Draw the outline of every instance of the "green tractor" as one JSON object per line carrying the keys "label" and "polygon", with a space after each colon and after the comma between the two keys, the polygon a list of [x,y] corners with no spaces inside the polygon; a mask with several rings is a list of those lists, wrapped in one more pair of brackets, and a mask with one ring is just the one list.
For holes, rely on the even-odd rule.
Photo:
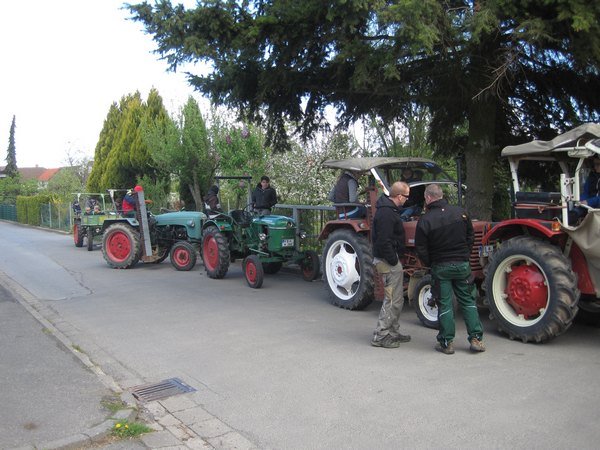
{"label": "green tractor", "polygon": [[[118,269],[127,269],[133,267],[140,259],[145,263],[157,264],[169,257],[174,269],[181,271],[189,271],[195,266],[197,258],[197,249],[201,242],[202,225],[207,216],[203,212],[193,211],[167,212],[163,214],[153,215],[147,211],[144,196],[144,191],[140,189],[134,195],[136,202],[136,211],[130,218],[127,213],[105,219],[102,225],[103,238],[102,245],[103,256],[109,266]],[[115,193],[122,190],[109,190],[111,198],[115,204]]]}
{"label": "green tractor", "polygon": [[107,193],[83,193],[79,192],[74,194],[76,199],[72,202],[73,216],[73,222],[72,226],[74,243],[76,247],[83,247],[85,239],[87,242],[87,247],[88,251],[92,251],[94,237],[102,234],[102,227],[104,220],[112,216],[117,216],[116,210],[108,211],[106,201]]}
{"label": "green tractor", "polygon": [[277,215],[258,215],[253,212],[250,197],[251,177],[232,177],[220,176],[215,178],[218,185],[222,180],[237,180],[241,185],[245,184],[248,188],[246,208],[232,210],[228,213],[209,214],[203,226],[201,251],[206,272],[210,278],[219,279],[225,276],[229,268],[229,264],[236,259],[243,259],[242,267],[247,284],[252,288],[261,288],[265,274],[276,274],[284,264],[296,264],[300,266],[303,278],[307,281],[313,281],[320,276],[320,266],[318,254],[312,250],[301,251],[299,243],[304,236],[297,228],[295,221],[289,217]]}

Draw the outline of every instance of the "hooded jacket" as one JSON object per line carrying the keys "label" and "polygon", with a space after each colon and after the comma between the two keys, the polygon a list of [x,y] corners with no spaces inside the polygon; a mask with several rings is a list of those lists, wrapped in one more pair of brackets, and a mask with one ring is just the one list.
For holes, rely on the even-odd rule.
{"label": "hooded jacket", "polygon": [[381,195],[376,204],[377,209],[373,221],[372,237],[373,245],[373,253],[375,257],[384,260],[390,265],[395,266],[403,256],[405,249],[405,233],[403,223],[400,217],[400,210],[389,197],[384,194]]}
{"label": "hooded jacket", "polygon": [[264,190],[259,182],[258,184],[252,193],[252,199],[253,207],[257,209],[270,209],[277,204],[277,195],[275,189],[270,186],[265,189]]}

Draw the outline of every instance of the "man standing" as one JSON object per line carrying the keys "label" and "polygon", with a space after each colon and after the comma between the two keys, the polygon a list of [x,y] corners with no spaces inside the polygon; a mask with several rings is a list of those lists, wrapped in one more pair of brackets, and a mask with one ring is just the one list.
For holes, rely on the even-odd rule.
{"label": "man standing", "polygon": [[403,205],[409,196],[410,189],[407,183],[399,181],[393,184],[390,190],[389,196],[382,194],[377,202],[377,210],[374,217],[372,233],[374,262],[376,269],[383,279],[385,296],[371,343],[373,346],[387,348],[397,348],[401,343],[410,341],[410,336],[399,334],[399,316],[403,306],[403,268],[400,258],[404,255],[405,245],[405,234],[402,219],[401,221],[399,207]]}
{"label": "man standing", "polygon": [[470,251],[474,241],[474,235],[472,223],[466,212],[461,207],[449,205],[443,197],[443,192],[438,184],[427,185],[424,195],[428,211],[419,220],[416,231],[415,242],[417,254],[423,264],[430,267],[433,279],[434,291],[439,302],[438,313],[439,331],[437,338],[436,350],[449,355],[454,353],[453,341],[455,336],[455,326],[452,295],[453,291],[459,303],[466,324],[471,350],[475,352],[486,351],[482,339],[483,331],[476,306],[474,286],[469,281],[471,274],[469,262]]}
{"label": "man standing", "polygon": [[260,215],[267,215],[271,213],[271,208],[277,204],[277,195],[275,189],[270,186],[270,180],[268,176],[262,176],[260,182],[252,193],[252,205],[255,211]]}

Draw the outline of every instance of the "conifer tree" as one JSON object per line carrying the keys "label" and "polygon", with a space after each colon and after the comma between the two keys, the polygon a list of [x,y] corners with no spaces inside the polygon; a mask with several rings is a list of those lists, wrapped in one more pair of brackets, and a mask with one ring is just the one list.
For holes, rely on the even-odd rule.
{"label": "conifer tree", "polygon": [[6,161],[7,163],[4,171],[6,175],[13,178],[18,175],[18,172],[16,160],[15,134],[16,123],[16,119],[14,115],[13,116],[9,136],[9,143],[7,153]]}

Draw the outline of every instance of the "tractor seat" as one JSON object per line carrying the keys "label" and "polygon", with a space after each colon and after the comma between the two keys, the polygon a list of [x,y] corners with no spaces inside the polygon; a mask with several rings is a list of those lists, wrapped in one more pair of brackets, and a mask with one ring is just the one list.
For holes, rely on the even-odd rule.
{"label": "tractor seat", "polygon": [[251,222],[251,218],[250,214],[246,211],[242,210],[231,210],[230,214],[233,220],[242,227],[245,228],[245,227],[249,227]]}

